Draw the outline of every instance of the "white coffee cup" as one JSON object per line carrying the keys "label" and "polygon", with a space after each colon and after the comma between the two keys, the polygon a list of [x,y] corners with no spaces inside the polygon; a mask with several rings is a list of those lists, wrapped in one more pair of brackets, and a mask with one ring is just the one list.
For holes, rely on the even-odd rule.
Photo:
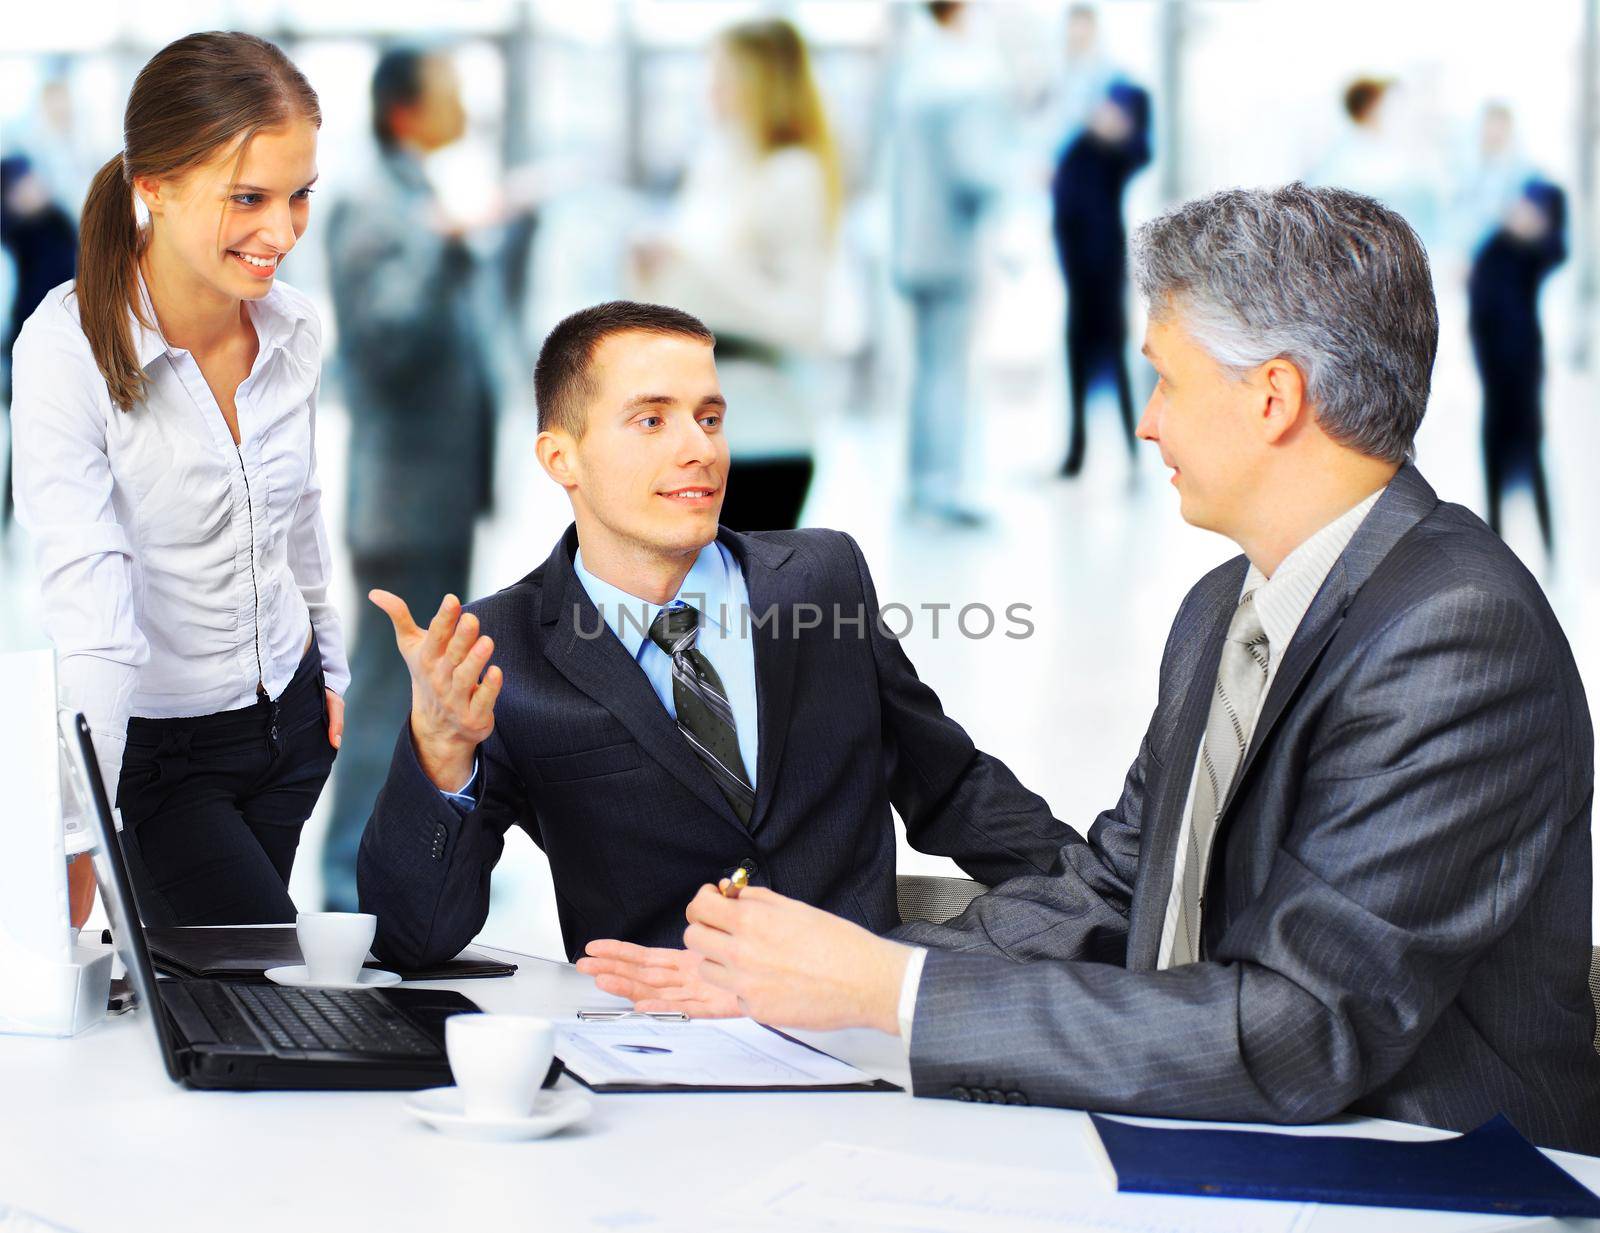
{"label": "white coffee cup", "polygon": [[518,1014],[467,1013],[452,1016],[445,1021],[446,1047],[451,1070],[463,1099],[464,1110],[468,1117],[488,1119],[525,1117],[531,1113],[554,1054],[554,1026],[548,1019]]}
{"label": "white coffee cup", "polygon": [[376,916],[365,913],[318,912],[298,914],[296,924],[298,940],[310,982],[314,984],[350,984],[356,982],[375,935]]}

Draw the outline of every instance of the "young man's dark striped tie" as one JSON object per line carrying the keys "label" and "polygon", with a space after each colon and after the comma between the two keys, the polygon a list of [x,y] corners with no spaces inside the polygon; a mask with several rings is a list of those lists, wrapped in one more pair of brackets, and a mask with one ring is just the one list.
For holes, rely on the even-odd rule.
{"label": "young man's dark striped tie", "polygon": [[672,663],[674,701],[677,714],[677,724],[708,769],[741,821],[748,824],[753,809],[754,793],[740,753],[734,717],[723,685],[712,663],[695,647],[699,614],[695,608],[680,603],[661,610],[648,632],[653,643],[669,656]]}

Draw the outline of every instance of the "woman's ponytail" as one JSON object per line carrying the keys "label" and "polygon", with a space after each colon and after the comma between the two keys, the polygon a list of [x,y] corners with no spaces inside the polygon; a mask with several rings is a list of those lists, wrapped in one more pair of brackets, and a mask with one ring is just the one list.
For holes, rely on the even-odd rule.
{"label": "woman's ponytail", "polygon": [[81,217],[76,290],[82,328],[115,405],[126,412],[143,395],[145,376],[139,363],[129,322],[129,309],[141,310],[136,294],[138,253],[140,240],[130,185],[126,177],[123,156],[119,153],[102,167],[91,184]]}

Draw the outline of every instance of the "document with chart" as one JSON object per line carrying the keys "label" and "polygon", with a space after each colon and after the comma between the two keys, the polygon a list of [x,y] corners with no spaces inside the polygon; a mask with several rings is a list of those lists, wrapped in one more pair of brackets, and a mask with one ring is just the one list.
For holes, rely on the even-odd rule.
{"label": "document with chart", "polygon": [[705,1091],[897,1091],[901,1089],[781,1033],[746,1019],[712,1021],[664,1022],[640,1018],[598,1023],[558,1023],[556,1052],[568,1074],[596,1092]]}

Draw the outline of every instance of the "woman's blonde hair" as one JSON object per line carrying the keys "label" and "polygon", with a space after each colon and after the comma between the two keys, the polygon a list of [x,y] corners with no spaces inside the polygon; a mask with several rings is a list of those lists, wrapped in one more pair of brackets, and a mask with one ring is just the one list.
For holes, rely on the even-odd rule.
{"label": "woman's blonde hair", "polygon": [[807,46],[792,23],[782,19],[744,22],[723,31],[719,40],[742,79],[742,99],[749,111],[743,117],[758,150],[765,155],[791,145],[805,148],[816,158],[823,172],[830,224],[836,222],[842,204],[843,188],[840,161],[811,68]]}

